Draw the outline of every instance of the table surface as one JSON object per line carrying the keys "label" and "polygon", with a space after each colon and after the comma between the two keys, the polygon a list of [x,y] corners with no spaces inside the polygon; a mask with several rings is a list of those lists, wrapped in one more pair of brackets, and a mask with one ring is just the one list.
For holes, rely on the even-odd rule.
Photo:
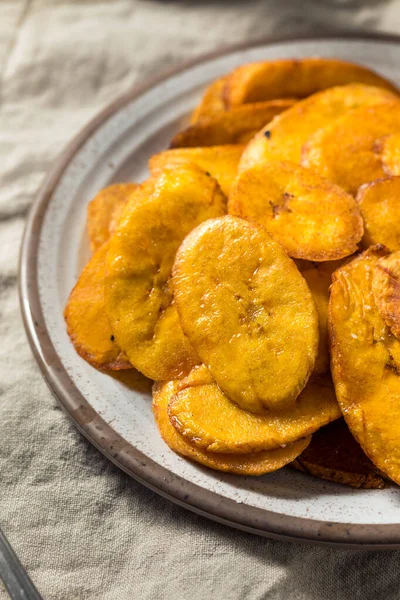
{"label": "table surface", "polygon": [[[0,235],[2,242],[0,257],[0,523],[45,599],[91,599],[95,600],[216,598],[250,600],[292,598],[297,600],[390,599],[399,597],[398,551],[378,552],[338,550],[272,541],[231,530],[180,509],[152,493],[114,467],[83,438],[64,415],[44,383],[32,357],[22,326],[17,297],[18,251],[27,212],[49,166],[74,133],[110,101],[136,83],[204,52],[232,43],[260,39],[271,34],[283,36],[348,29],[396,32],[400,26],[400,2],[393,1],[357,0],[302,0],[193,1],[115,0],[111,2],[60,0],[0,0]],[[0,584],[0,598],[8,597]]]}

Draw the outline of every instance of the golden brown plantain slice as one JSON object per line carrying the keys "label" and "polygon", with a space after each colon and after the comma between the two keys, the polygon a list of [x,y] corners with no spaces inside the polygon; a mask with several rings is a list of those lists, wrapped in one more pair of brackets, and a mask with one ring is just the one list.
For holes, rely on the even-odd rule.
{"label": "golden brown plantain slice", "polygon": [[380,158],[374,150],[375,140],[389,134],[400,130],[400,102],[396,102],[363,107],[349,112],[336,121],[313,134],[303,147],[302,156],[302,164],[344,188],[350,193],[356,194],[359,187],[363,184],[386,176]]}
{"label": "golden brown plantain slice", "polygon": [[170,148],[213,146],[228,144],[246,144],[265,124],[270,122],[272,118],[286,110],[294,104],[294,100],[275,100],[262,103],[258,103],[241,106],[227,111],[218,113],[207,118],[202,118],[174,136],[171,142]]}
{"label": "golden brown plantain slice", "polygon": [[359,208],[354,198],[340,188],[309,170],[289,162],[272,162],[258,165],[241,173],[237,178],[232,188],[229,200],[229,213],[261,224],[282,244],[291,257],[316,261],[327,261],[342,258],[355,252],[363,234],[363,224]]}
{"label": "golden brown plantain slice", "polygon": [[316,262],[299,259],[294,259],[295,264],[301,273],[309,269],[317,268],[318,270],[328,274],[332,277],[333,272],[338,268],[352,259],[352,255],[343,259],[341,259],[334,261]]}
{"label": "golden brown plantain slice", "polygon": [[104,244],[110,237],[115,229],[130,195],[137,189],[138,185],[134,183],[124,183],[122,184],[114,184],[100,191],[88,205],[87,214],[87,224],[91,249],[93,253]]}
{"label": "golden brown plantain slice", "polygon": [[227,216],[209,221],[196,229],[185,239],[177,254],[173,269],[173,286],[182,328],[202,361],[207,365],[218,384],[231,399],[244,409],[261,413],[266,408],[283,408],[293,403],[305,385],[314,367],[318,345],[318,314],[308,286],[281,246],[262,227],[237,218]]}
{"label": "golden brown plantain slice", "polygon": [[338,402],[351,432],[375,466],[396,482],[400,482],[400,343],[391,332],[377,309],[372,291],[372,279],[378,260],[390,252],[384,247],[379,245],[371,248],[334,273],[330,294],[329,313],[329,324],[331,351],[331,366]]}
{"label": "golden brown plantain slice", "polygon": [[372,489],[381,489],[385,487],[385,481],[377,472],[373,464],[368,458],[350,432],[343,419],[339,419],[321,429],[313,435],[311,443],[291,465],[296,469],[310,474],[321,479],[357,488]]}
{"label": "golden brown plantain slice", "polygon": [[336,86],[352,83],[360,83],[373,86],[382,87],[396,93],[397,89],[392,83],[371,70],[360,65],[335,59],[313,57],[300,59],[284,59],[246,64],[237,68],[227,76],[223,92],[226,107],[252,102],[270,100],[276,98],[295,97],[302,98],[319,91]]}
{"label": "golden brown plantain slice", "polygon": [[396,133],[384,137],[376,141],[374,145],[374,152],[378,154],[379,158],[382,163],[382,168],[387,175],[396,176],[400,176],[400,133]]}
{"label": "golden brown plantain slice", "polygon": [[383,88],[354,84],[331,88],[315,94],[296,104],[269,123],[250,141],[243,152],[239,166],[239,172],[265,161],[276,160],[288,160],[299,164],[301,157],[301,149],[310,136],[318,130],[331,123],[349,111],[362,106],[375,104],[386,101],[396,101],[398,97]]}
{"label": "golden brown plantain slice", "polygon": [[391,178],[381,179],[365,184],[359,188],[357,195],[357,199],[364,222],[364,236],[362,242],[363,247],[367,248],[371,245],[380,243],[384,244],[394,251],[400,250],[400,177],[389,177]]}
{"label": "golden brown plantain slice", "polygon": [[339,417],[340,413],[330,376],[313,376],[294,404],[286,409],[255,414],[242,409],[228,398],[207,372],[205,365],[199,365],[179,385],[175,394],[171,399],[168,410],[172,424],[187,440],[206,451],[216,453],[239,454],[269,450],[285,446],[312,434],[322,426]]}
{"label": "golden brown plantain slice", "polygon": [[128,369],[132,367],[128,359],[117,344],[113,335],[105,310],[105,272],[106,258],[109,246],[108,241],[97,251],[83,270],[75,286],[71,292],[64,313],[68,333],[75,348],[79,355],[96,368],[104,370],[113,370]]}
{"label": "golden brown plantain slice", "polygon": [[123,348],[132,364],[150,379],[161,380],[177,377],[198,362],[196,354],[181,329],[169,281],[176,252],[181,242],[190,231],[204,220],[224,214],[227,202],[216,181],[195,166],[186,165],[172,170],[166,170],[158,176],[154,176],[142,184],[125,210],[123,218],[111,240],[107,261],[106,292],[106,308],[112,330],[118,344]]}
{"label": "golden brown plantain slice", "polygon": [[210,117],[217,113],[225,110],[224,102],[222,97],[222,93],[224,88],[226,77],[221,77],[210,84],[206,89],[198,106],[194,110],[191,116],[190,122],[194,123],[201,119]]}
{"label": "golden brown plantain slice", "polygon": [[301,273],[306,280],[312,294],[317,307],[319,318],[319,346],[318,353],[313,374],[317,375],[321,374],[330,373],[330,361],[328,331],[328,317],[329,289],[332,282],[332,276],[335,270],[353,258],[351,256],[341,260],[322,262],[314,262],[297,259],[294,262]]}
{"label": "golden brown plantain slice", "polygon": [[303,451],[310,441],[310,437],[298,441],[283,448],[251,454],[220,454],[210,453],[190,443],[187,439],[180,435],[170,422],[167,409],[169,403],[176,391],[178,382],[176,380],[164,383],[160,382],[155,384],[153,388],[153,410],[157,426],[164,441],[172,450],[201,464],[216,470],[242,475],[248,475],[257,476],[277,470],[290,462]]}
{"label": "golden brown plantain slice", "polygon": [[166,168],[174,169],[182,165],[187,165],[192,164],[196,165],[216,179],[225,195],[228,196],[233,182],[237,174],[237,169],[241,154],[243,150],[243,146],[237,145],[225,145],[219,146],[196,148],[185,148],[168,150],[152,156],[149,162],[149,166],[151,173],[156,174],[161,172]]}
{"label": "golden brown plantain slice", "polygon": [[318,310],[319,322],[319,344],[318,353],[314,369],[314,374],[320,374],[329,373],[330,369],[329,365],[330,361],[329,351],[327,322],[328,314],[329,290],[332,280],[332,276],[328,271],[318,267],[318,263],[301,272],[307,282]]}
{"label": "golden brown plantain slice", "polygon": [[400,338],[400,252],[396,252],[384,257],[377,261],[372,280],[372,289],[376,305],[380,314],[396,338]]}

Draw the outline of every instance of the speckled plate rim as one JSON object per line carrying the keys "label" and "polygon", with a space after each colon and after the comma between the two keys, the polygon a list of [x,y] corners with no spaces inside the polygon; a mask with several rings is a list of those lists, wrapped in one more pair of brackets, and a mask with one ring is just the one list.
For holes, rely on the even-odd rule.
{"label": "speckled plate rim", "polygon": [[54,190],[74,155],[100,125],[129,102],[137,98],[157,84],[176,74],[209,60],[235,51],[287,42],[293,43],[304,40],[359,40],[367,42],[373,40],[400,44],[400,36],[393,34],[357,33],[346,32],[315,36],[306,35],[293,38],[268,38],[254,43],[231,46],[202,56],[143,84],[122,95],[103,110],[72,140],[58,158],[45,180],[29,213],[21,248],[19,275],[19,295],[23,321],[30,346],[44,378],[51,391],[82,434],[113,463],[141,483],[169,500],[196,513],[218,522],[247,532],[282,540],[349,548],[380,549],[400,548],[400,524],[347,524],[294,517],[253,507],[244,506],[192,483],[160,466],[130,444],[102,419],[79,391],[63,366],[46,329],[40,302],[37,275],[38,246],[42,224]]}

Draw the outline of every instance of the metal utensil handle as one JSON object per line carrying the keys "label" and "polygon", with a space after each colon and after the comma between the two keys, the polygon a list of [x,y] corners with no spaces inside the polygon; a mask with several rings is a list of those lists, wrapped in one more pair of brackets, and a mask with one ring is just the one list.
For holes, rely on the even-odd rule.
{"label": "metal utensil handle", "polygon": [[3,581],[6,588],[12,600],[43,600],[18,558],[2,531],[0,530],[0,577]]}

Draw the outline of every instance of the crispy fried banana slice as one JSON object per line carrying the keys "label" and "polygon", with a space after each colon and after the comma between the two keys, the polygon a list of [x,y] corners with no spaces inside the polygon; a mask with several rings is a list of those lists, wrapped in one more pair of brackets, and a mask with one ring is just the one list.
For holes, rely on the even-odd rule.
{"label": "crispy fried banana slice", "polygon": [[225,195],[228,196],[232,185],[237,173],[237,169],[241,154],[243,150],[243,146],[237,145],[226,145],[222,146],[218,146],[198,148],[183,148],[168,150],[152,156],[149,162],[149,166],[151,173],[155,174],[159,173],[166,168],[174,169],[182,165],[192,164],[196,165],[216,179]]}
{"label": "crispy fried banana slice", "polygon": [[357,199],[364,222],[364,236],[362,242],[364,248],[380,243],[385,245],[394,251],[400,250],[400,177],[389,177],[391,178],[381,179],[365,184],[359,188],[357,195]]}
{"label": "crispy fried banana slice", "polygon": [[314,262],[299,260],[295,261],[296,265],[306,280],[316,304],[319,316],[319,345],[318,354],[314,370],[314,374],[319,374],[330,373],[330,361],[328,331],[328,315],[329,293],[330,286],[332,282],[332,276],[335,270],[353,258],[351,257],[345,257],[347,258],[334,261],[322,262]]}
{"label": "crispy fried banana slice", "polygon": [[396,133],[384,137],[376,141],[374,145],[374,151],[379,157],[384,171],[387,175],[396,176],[400,176],[400,133]]}
{"label": "crispy fried banana slice", "polygon": [[310,289],[318,311],[319,321],[319,344],[318,353],[314,369],[314,374],[320,374],[329,373],[330,368],[328,363],[330,363],[328,337],[328,327],[327,323],[328,313],[329,290],[332,280],[331,274],[322,268],[318,268],[318,262],[310,268],[305,269],[302,273]]}
{"label": "crispy fried banana slice", "polygon": [[180,434],[198,447],[208,452],[233,454],[255,452],[282,447],[312,434],[322,426],[339,417],[340,413],[330,376],[313,376],[294,404],[287,409],[256,414],[244,410],[230,400],[208,374],[206,366],[202,365],[193,370],[185,380],[181,381],[175,394],[171,399],[168,410],[172,424]]}
{"label": "crispy fried banana slice", "polygon": [[356,194],[358,189],[363,184],[386,176],[379,156],[374,150],[375,140],[389,134],[400,130],[400,102],[396,102],[364,107],[351,111],[336,121],[313,134],[302,148],[302,164],[339,185],[352,194]]}
{"label": "crispy fried banana slice", "polygon": [[226,200],[215,180],[193,165],[163,171],[159,176],[154,176],[141,185],[132,202],[126,207],[123,218],[111,240],[107,260],[106,293],[106,307],[112,330],[118,344],[123,348],[132,364],[147,377],[156,380],[171,379],[190,369],[197,361],[197,356],[181,329],[169,282],[176,251],[187,234],[204,220],[224,214],[226,207]]}
{"label": "crispy fried banana slice", "polygon": [[182,436],[178,432],[171,424],[167,409],[169,403],[177,389],[177,380],[164,383],[156,383],[153,388],[153,410],[157,426],[164,441],[173,451],[203,465],[219,471],[228,472],[240,475],[248,475],[257,476],[277,470],[290,462],[306,448],[310,441],[310,437],[305,438],[283,448],[251,454],[217,454],[208,452],[194,445]]}
{"label": "crispy fried banana slice", "polygon": [[385,487],[385,480],[377,473],[373,464],[368,458],[350,432],[343,419],[339,419],[321,429],[313,435],[311,443],[291,465],[296,469],[310,474],[321,479],[354,487],[368,489],[381,489]]}
{"label": "crispy fried banana slice", "polygon": [[330,294],[329,313],[329,323],[332,373],[338,401],[348,426],[354,436],[375,466],[396,482],[400,484],[400,343],[387,326],[377,308],[372,290],[372,279],[378,261],[389,252],[384,246],[374,246],[334,273]]}
{"label": "crispy fried banana slice", "polygon": [[309,269],[317,268],[318,270],[328,274],[329,274],[331,278],[334,271],[345,263],[352,259],[352,255],[344,259],[340,259],[335,261],[317,262],[310,261],[299,259],[294,259],[295,264],[301,273]]}
{"label": "crispy fried banana slice", "polygon": [[282,247],[261,227],[238,218],[227,216],[202,224],[188,236],[178,251],[173,270],[173,286],[182,328],[202,361],[207,365],[218,384],[231,399],[244,409],[262,413],[265,408],[283,408],[293,403],[305,385],[314,367],[318,345],[318,315],[310,290],[294,264],[288,257]]}
{"label": "crispy fried banana slice", "polygon": [[372,283],[372,289],[376,305],[382,317],[396,338],[400,338],[400,252],[396,252],[378,260],[373,274]]}
{"label": "crispy fried banana slice", "polygon": [[226,77],[221,77],[210,84],[206,89],[198,106],[194,110],[191,116],[191,123],[194,123],[204,118],[209,118],[215,114],[225,110],[225,107],[222,95],[225,83]]}
{"label": "crispy fried banana slice", "polygon": [[286,160],[299,163],[301,158],[301,149],[310,136],[318,130],[331,123],[349,111],[362,106],[375,104],[386,101],[396,101],[397,97],[385,89],[357,84],[352,84],[345,86],[331,88],[315,94],[298,103],[280,115],[274,118],[272,122],[266,125],[247,145],[242,155],[239,166],[239,172],[265,161],[276,160]]}
{"label": "crispy fried banana slice", "polygon": [[213,146],[228,144],[246,144],[267,122],[293,105],[295,100],[275,100],[266,102],[245,105],[201,119],[184,130],[175,135],[171,142],[170,148]]}
{"label": "crispy fried banana slice", "polygon": [[105,272],[106,258],[109,244],[105,243],[93,256],[82,272],[75,286],[71,292],[64,313],[68,333],[75,348],[79,355],[96,368],[104,370],[113,370],[128,369],[132,367],[127,357],[122,351],[115,340],[105,310]]}
{"label": "crispy fried banana slice", "polygon": [[236,180],[229,197],[229,213],[261,224],[282,244],[291,257],[316,261],[327,261],[341,258],[354,253],[363,234],[363,224],[359,208],[354,198],[340,188],[309,170],[289,162],[272,162],[259,165],[241,173]]}
{"label": "crispy fried banana slice", "polygon": [[100,191],[88,205],[87,214],[87,225],[91,249],[93,253],[107,241],[114,231],[121,216],[130,195],[137,189],[138,185],[134,183],[125,183],[121,184],[114,184]]}
{"label": "crispy fried banana slice", "polygon": [[396,93],[397,89],[392,83],[371,70],[360,65],[335,59],[313,57],[300,59],[284,59],[246,64],[235,69],[231,74],[227,76],[223,92],[226,107],[252,102],[270,100],[275,98],[296,97],[300,98],[331,87],[353,83],[358,83],[385,88]]}

